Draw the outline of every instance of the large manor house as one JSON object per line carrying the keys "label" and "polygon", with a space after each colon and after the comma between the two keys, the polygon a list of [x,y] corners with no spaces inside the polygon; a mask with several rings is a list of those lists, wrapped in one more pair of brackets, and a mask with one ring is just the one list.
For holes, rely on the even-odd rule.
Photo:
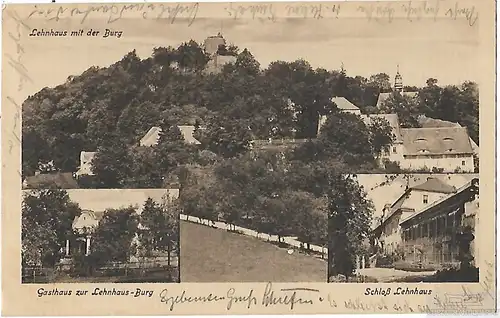
{"label": "large manor house", "polygon": [[[421,128],[402,128],[397,114],[362,114],[358,107],[343,97],[333,97],[332,100],[340,110],[357,115],[368,125],[375,118],[383,118],[391,125],[393,134],[393,143],[389,149],[380,155],[381,163],[387,160],[398,163],[402,169],[418,171],[425,170],[435,170],[443,172],[474,172],[474,156],[479,157],[479,147],[470,137],[466,128],[459,124],[431,118],[421,115],[418,119]],[[413,98],[417,98],[417,92],[404,92],[402,78],[398,70],[395,80],[394,93],[380,93],[377,103],[377,108],[381,108],[385,100],[392,94],[401,94]],[[318,128],[318,134],[322,133],[321,128],[326,121],[327,115],[319,117]]]}

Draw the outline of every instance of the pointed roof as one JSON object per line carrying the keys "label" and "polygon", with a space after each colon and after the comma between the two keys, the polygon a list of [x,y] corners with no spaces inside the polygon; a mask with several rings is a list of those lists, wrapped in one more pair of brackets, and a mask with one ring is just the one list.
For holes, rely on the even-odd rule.
{"label": "pointed roof", "polygon": [[[432,203],[431,205],[427,206],[422,210],[410,215],[407,219],[401,220],[400,225],[407,226],[410,222],[414,221],[418,222],[418,218],[424,214],[431,213],[439,209],[439,207],[447,202],[456,198],[460,198],[459,195],[466,192],[471,191],[478,193],[479,182],[479,178],[474,178],[458,189],[454,191],[454,193],[446,196]],[[478,202],[476,199],[471,197],[469,200],[465,199],[464,203],[469,202],[473,202],[473,204],[478,204]],[[470,213],[477,213],[479,210],[479,206],[477,205],[473,211]]]}
{"label": "pointed roof", "polygon": [[447,184],[439,179],[438,178],[428,177],[426,182],[423,183],[412,187],[408,189],[425,191],[432,192],[443,193],[448,194],[456,192],[456,188]]}
{"label": "pointed roof", "polygon": [[157,144],[160,136],[161,131],[162,131],[160,127],[153,126],[150,129],[140,141],[140,145],[143,146],[153,146]]}
{"label": "pointed roof", "polygon": [[335,103],[338,108],[342,110],[358,110],[359,112],[359,108],[351,102],[344,97],[333,97],[332,96],[331,101]]}
{"label": "pointed roof", "polygon": [[365,124],[365,125],[369,125],[372,122],[373,118],[379,118],[387,120],[390,125],[392,129],[392,132],[395,136],[395,142],[402,142],[402,136],[401,138],[399,119],[397,114],[370,114],[366,115],[364,113],[361,117]]}
{"label": "pointed roof", "polygon": [[195,126],[189,125],[182,125],[178,127],[186,143],[191,144],[201,144],[194,136]]}
{"label": "pointed roof", "polygon": [[[378,97],[378,99],[376,105],[377,108],[380,108],[387,99],[394,94],[391,92],[387,92],[389,93],[380,93]],[[400,92],[401,95],[407,97],[412,98],[416,97],[418,93],[416,92]]]}
{"label": "pointed roof", "polygon": [[[418,118],[419,125],[423,128],[432,128],[453,127],[463,127],[458,123],[452,122],[439,119],[431,118],[424,115],[420,115]],[[479,147],[475,141],[472,138],[468,137],[474,152],[479,155]]]}
{"label": "pointed roof", "polygon": [[[153,146],[157,145],[159,140],[162,129],[159,127],[153,126],[140,141],[140,146]],[[185,142],[189,144],[202,144],[198,140],[194,138],[195,126],[189,125],[180,125],[176,127],[178,127],[182,135]]]}
{"label": "pointed roof", "polygon": [[468,133],[466,128],[462,127],[441,127],[439,128],[407,128],[401,129],[401,133],[405,150],[405,155],[439,155],[462,154],[473,154],[473,150]]}

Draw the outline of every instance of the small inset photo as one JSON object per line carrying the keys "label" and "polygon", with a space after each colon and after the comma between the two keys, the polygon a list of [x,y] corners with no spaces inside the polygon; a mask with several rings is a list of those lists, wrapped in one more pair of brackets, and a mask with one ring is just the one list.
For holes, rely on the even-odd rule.
{"label": "small inset photo", "polygon": [[479,221],[479,174],[361,174],[344,176],[343,187],[339,187],[337,203],[329,216],[329,261],[328,272],[329,282],[479,282],[479,270],[476,260],[479,254],[476,227]]}
{"label": "small inset photo", "polygon": [[22,283],[156,283],[179,283],[179,210],[177,204],[179,189],[75,189],[67,190],[56,188],[23,191],[22,214]]}

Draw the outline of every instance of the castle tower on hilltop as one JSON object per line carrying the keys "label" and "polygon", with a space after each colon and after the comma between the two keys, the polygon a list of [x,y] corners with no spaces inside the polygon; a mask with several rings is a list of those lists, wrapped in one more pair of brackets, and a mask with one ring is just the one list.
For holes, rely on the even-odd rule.
{"label": "castle tower on hilltop", "polygon": [[394,88],[394,90],[400,93],[404,92],[403,91],[403,80],[401,75],[399,72],[399,63],[397,66],[397,73],[395,77]]}
{"label": "castle tower on hilltop", "polygon": [[217,54],[220,45],[226,45],[226,41],[223,37],[221,33],[220,32],[215,36],[210,36],[205,39],[204,44],[204,48],[207,53],[211,56],[213,56]]}

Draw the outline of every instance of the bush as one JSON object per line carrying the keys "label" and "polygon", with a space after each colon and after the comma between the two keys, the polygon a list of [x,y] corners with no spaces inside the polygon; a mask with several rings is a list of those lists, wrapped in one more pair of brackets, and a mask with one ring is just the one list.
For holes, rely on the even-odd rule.
{"label": "bush", "polygon": [[444,269],[439,271],[435,274],[423,281],[434,282],[479,282],[479,268],[475,267],[470,267],[466,268],[462,268],[458,269],[459,268]]}
{"label": "bush", "polygon": [[433,167],[431,172],[434,173],[442,173],[444,172],[444,168],[441,168]]}
{"label": "bush", "polygon": [[354,275],[356,276],[347,277],[343,275],[339,275],[335,276],[330,276],[328,282],[331,283],[375,283],[379,281],[376,278],[363,275]]}
{"label": "bush", "polygon": [[376,262],[375,267],[384,268],[393,268],[394,266],[394,264],[397,260],[397,256],[393,254],[387,255],[389,254],[381,254],[376,257]]}
{"label": "bush", "polygon": [[401,169],[399,163],[394,161],[391,161],[387,159],[383,161],[386,173],[400,173],[401,171]]}
{"label": "bush", "polygon": [[441,266],[436,264],[424,264],[412,263],[401,261],[397,261],[399,262],[395,262],[394,267],[395,269],[400,270],[412,272],[431,271],[435,271],[441,268]]}

